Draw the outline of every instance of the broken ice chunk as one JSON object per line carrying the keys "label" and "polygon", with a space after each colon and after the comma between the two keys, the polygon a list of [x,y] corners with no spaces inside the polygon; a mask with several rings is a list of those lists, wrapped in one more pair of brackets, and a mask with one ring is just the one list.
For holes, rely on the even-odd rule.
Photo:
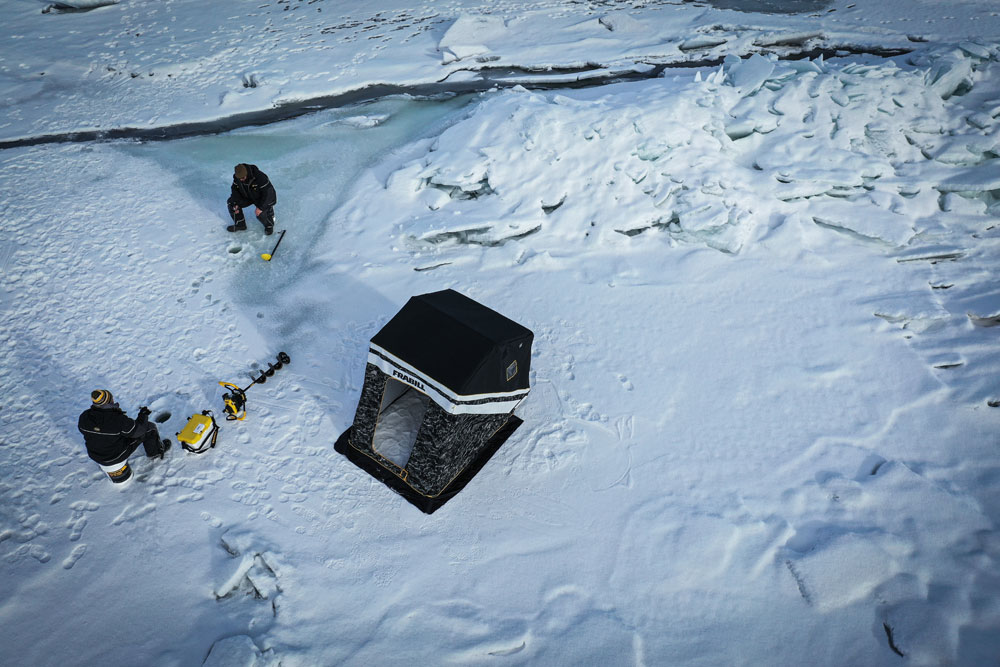
{"label": "broken ice chunk", "polygon": [[630,33],[645,32],[649,30],[648,26],[642,22],[624,13],[620,12],[607,15],[599,19],[599,24],[608,30],[614,32]]}
{"label": "broken ice chunk", "polygon": [[214,592],[216,599],[221,599],[227,596],[235,590],[243,580],[254,564],[255,555],[251,554],[244,554],[237,567],[233,572]]}
{"label": "broken ice chunk", "polygon": [[744,61],[737,58],[731,60],[728,56],[726,61],[729,65],[727,81],[744,96],[751,95],[759,90],[762,85],[771,77],[775,67],[774,62],[759,54],[754,54]]}
{"label": "broken ice chunk", "polygon": [[357,128],[362,129],[375,127],[382,124],[389,118],[390,114],[377,114],[373,115],[362,115],[345,117],[332,122],[331,125],[346,125]]}
{"label": "broken ice chunk", "polygon": [[979,135],[960,135],[936,138],[928,142],[925,150],[933,160],[947,164],[964,165],[978,164],[983,161],[985,154],[994,150],[996,146],[996,139]]}
{"label": "broken ice chunk", "polygon": [[728,41],[726,37],[719,35],[700,35],[684,41],[679,46],[679,50],[686,51],[704,49],[708,49],[725,44]]}
{"label": "broken ice chunk", "polygon": [[990,60],[992,56],[991,50],[986,46],[972,42],[964,42],[959,44],[959,48],[966,53],[972,56],[985,60]]}
{"label": "broken ice chunk", "polygon": [[864,237],[884,241],[897,246],[902,246],[911,239],[914,233],[912,221],[907,217],[892,212],[859,202],[852,202],[840,200],[816,202],[811,210],[813,218],[818,224],[850,231]]}
{"label": "broken ice chunk", "polygon": [[220,639],[213,644],[201,667],[256,667],[261,664],[260,660],[263,658],[263,654],[248,635],[237,635]]}
{"label": "broken ice chunk", "polygon": [[753,98],[744,98],[741,102],[735,105],[730,111],[733,120],[726,123],[725,131],[730,138],[737,139],[755,131],[762,134],[769,133],[778,127],[779,117],[768,111],[766,107],[755,102]]}
{"label": "broken ice chunk", "polygon": [[440,49],[442,52],[442,64],[444,65],[464,59],[485,54],[489,52],[489,48],[484,45],[476,44],[474,45],[454,45]]}
{"label": "broken ice chunk", "polygon": [[281,590],[279,586],[274,572],[260,554],[254,558],[253,565],[245,575],[253,587],[256,596],[262,599],[273,599]]}
{"label": "broken ice chunk", "polygon": [[451,200],[449,194],[441,189],[433,187],[422,189],[419,196],[419,200],[425,204],[430,210],[435,211],[441,208]]}
{"label": "broken ice chunk", "polygon": [[927,87],[943,99],[947,99],[972,87],[973,73],[972,64],[968,58],[953,56],[939,62],[926,76]]}
{"label": "broken ice chunk", "polygon": [[940,192],[984,192],[1000,189],[1000,159],[994,159],[982,164],[958,170],[957,172],[934,187]]}
{"label": "broken ice chunk", "polygon": [[507,29],[503,19],[495,16],[471,16],[463,13],[448,29],[438,44],[438,49],[442,54],[442,65],[459,60],[488,52],[490,40],[501,39],[507,35]]}

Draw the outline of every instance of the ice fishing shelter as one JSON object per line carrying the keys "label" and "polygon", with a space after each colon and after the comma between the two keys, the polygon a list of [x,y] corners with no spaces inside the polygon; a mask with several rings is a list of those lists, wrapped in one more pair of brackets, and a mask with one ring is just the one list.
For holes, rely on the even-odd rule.
{"label": "ice fishing shelter", "polygon": [[522,325],[451,289],[412,297],[396,315],[371,339],[362,391],[352,426],[336,442],[335,449],[426,513],[431,513],[459,492],[523,421],[512,413],[529,392],[530,355],[533,333]]}

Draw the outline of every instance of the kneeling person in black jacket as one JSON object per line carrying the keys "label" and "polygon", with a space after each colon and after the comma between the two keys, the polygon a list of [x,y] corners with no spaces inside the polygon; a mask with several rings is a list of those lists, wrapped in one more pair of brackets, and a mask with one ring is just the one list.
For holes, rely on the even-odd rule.
{"label": "kneeling person in black jacket", "polygon": [[247,229],[245,218],[242,209],[254,204],[257,217],[264,227],[265,234],[269,235],[273,233],[275,220],[274,209],[276,202],[276,192],[267,175],[255,165],[242,163],[235,166],[231,195],[227,201],[228,209],[234,224],[227,227],[228,232],[242,231]]}
{"label": "kneeling person in black jacket", "polygon": [[126,461],[141,443],[148,458],[162,458],[171,445],[170,440],[161,440],[156,426],[148,421],[149,408],[141,407],[135,421],[123,412],[108,390],[96,390],[91,393],[92,405],[79,416],[78,427],[84,438],[88,454],[109,476],[115,483],[127,481],[131,474]]}

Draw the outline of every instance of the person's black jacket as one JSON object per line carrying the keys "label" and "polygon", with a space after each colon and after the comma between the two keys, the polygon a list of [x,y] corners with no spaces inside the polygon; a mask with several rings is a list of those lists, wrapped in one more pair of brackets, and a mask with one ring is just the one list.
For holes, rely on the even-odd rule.
{"label": "person's black jacket", "polygon": [[261,209],[266,209],[276,204],[276,192],[267,175],[254,164],[245,164],[248,173],[246,181],[241,181],[234,176],[231,190],[232,200],[241,206],[248,206],[252,204]]}
{"label": "person's black jacket", "polygon": [[116,405],[92,406],[79,416],[78,427],[84,438],[88,454],[97,463],[103,465],[112,465],[126,460],[137,447],[140,441],[134,434],[139,430],[137,422],[129,417]]}

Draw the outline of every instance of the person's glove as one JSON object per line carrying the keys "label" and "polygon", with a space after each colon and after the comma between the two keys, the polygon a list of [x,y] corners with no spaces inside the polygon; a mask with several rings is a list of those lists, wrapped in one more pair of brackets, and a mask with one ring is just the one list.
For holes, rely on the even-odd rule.
{"label": "person's glove", "polygon": [[147,406],[140,407],[136,421],[139,423],[146,423],[151,412]]}

